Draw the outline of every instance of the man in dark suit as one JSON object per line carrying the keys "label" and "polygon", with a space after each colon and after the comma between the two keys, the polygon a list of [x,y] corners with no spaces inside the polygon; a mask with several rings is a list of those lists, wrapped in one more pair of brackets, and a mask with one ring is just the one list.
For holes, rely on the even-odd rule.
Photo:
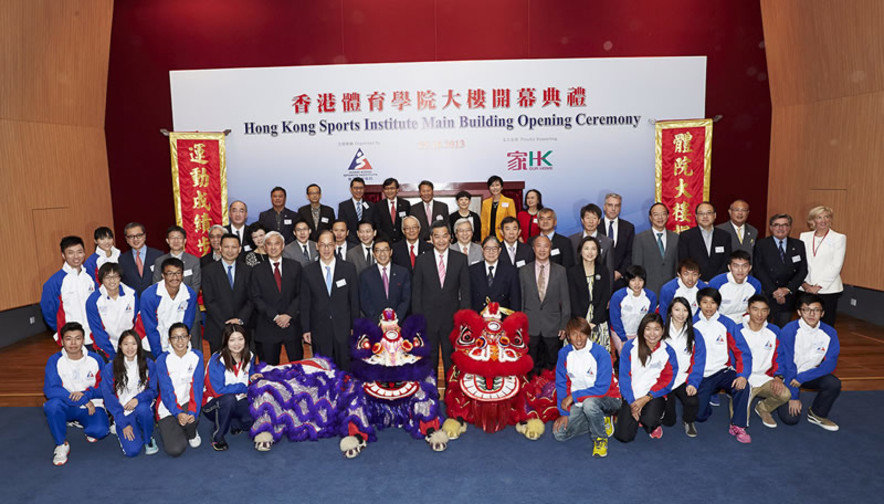
{"label": "man in dark suit", "polygon": [[315,242],[309,239],[310,233],[309,227],[305,221],[300,221],[294,225],[295,241],[286,245],[283,252],[283,257],[294,260],[305,266],[311,262],[318,260],[318,253]]}
{"label": "man in dark suit", "polygon": [[519,277],[522,300],[522,310],[529,318],[529,352],[535,364],[534,372],[544,369],[553,369],[556,365],[558,351],[565,336],[565,327],[571,315],[570,296],[566,272],[565,268],[551,261],[551,246],[549,238],[544,235],[537,235],[533,241],[536,260],[519,270]]}
{"label": "man in dark suit", "polygon": [[597,240],[599,247],[599,262],[604,265],[609,273],[609,279],[608,286],[612,285],[613,281],[614,259],[614,245],[613,240],[601,233],[598,227],[602,219],[602,210],[596,205],[591,203],[582,207],[580,211],[581,221],[583,228],[582,232],[575,233],[569,236],[572,246],[574,260],[575,264],[580,264],[582,260],[580,254],[580,245],[584,237],[591,236]]}
{"label": "man in dark suit", "polygon": [[289,362],[303,359],[303,348],[301,343],[300,300],[302,269],[298,262],[283,258],[284,240],[280,232],[272,231],[265,236],[264,247],[268,255],[268,260],[253,266],[250,284],[250,297],[254,306],[257,323],[255,339],[256,352],[260,360],[271,365],[279,365],[281,348],[284,344]]}
{"label": "man in dark suit", "polygon": [[319,261],[309,264],[304,268],[303,279],[301,286],[301,327],[304,341],[312,345],[314,355],[321,355],[332,359],[339,369],[349,370],[350,362],[349,341],[353,322],[359,313],[358,281],[355,268],[352,264],[336,259],[334,251],[334,239],[331,231],[322,231],[317,242],[320,256]]}
{"label": "man in dark suit", "polygon": [[248,216],[247,204],[239,200],[235,200],[230,204],[228,213],[230,223],[224,227],[226,231],[237,236],[240,241],[242,254],[252,251],[254,244],[252,243],[249,231],[249,227],[246,223]]}
{"label": "man in dark suit", "polygon": [[392,250],[388,238],[381,236],[374,241],[373,250],[376,263],[362,272],[360,276],[359,290],[361,311],[365,317],[374,322],[379,321],[382,311],[386,308],[391,308],[395,310],[399,320],[403,322],[410,310],[412,290],[411,275],[406,268],[392,263],[391,258]]}
{"label": "man in dark suit", "polygon": [[678,261],[691,257],[700,267],[700,275],[703,282],[708,282],[717,275],[728,271],[727,266],[731,251],[731,237],[724,231],[714,227],[716,212],[714,206],[709,202],[702,202],[696,206],[695,211],[697,226],[682,232],[679,237],[678,250]]}
{"label": "man in dark suit", "polygon": [[306,221],[311,230],[310,239],[316,241],[320,232],[326,230],[331,230],[332,225],[335,220],[334,210],[329,206],[321,204],[321,190],[320,186],[314,183],[309,185],[306,190],[307,197],[309,204],[302,206],[298,209],[298,215],[300,219]]}
{"label": "man in dark suit", "polygon": [[770,319],[775,325],[782,327],[789,322],[795,310],[795,301],[798,288],[806,278],[808,269],[805,246],[801,240],[789,237],[793,218],[787,214],[775,214],[769,219],[770,229],[772,235],[758,240],[753,253],[753,271],[756,277],[761,283],[763,292],[771,301],[770,306],[771,310]]}
{"label": "man in dark suit", "polygon": [[222,343],[222,332],[225,324],[234,323],[245,326],[251,317],[253,306],[249,296],[249,285],[251,278],[252,269],[238,260],[241,250],[239,238],[233,234],[226,234],[222,239],[221,250],[223,260],[210,263],[203,272],[202,277],[203,302],[206,309],[205,339],[209,342],[211,354],[219,351]]}
{"label": "man in dark suit", "polygon": [[503,238],[502,248],[500,258],[500,262],[519,268],[535,260],[533,249],[530,246],[519,241],[519,238],[521,233],[519,221],[515,218],[508,216],[501,221],[501,226]]}
{"label": "man in dark suit", "polygon": [[750,256],[750,263],[754,247],[758,237],[758,230],[751,225],[747,223],[749,212],[749,204],[743,200],[736,200],[730,206],[728,210],[729,220],[716,226],[719,229],[726,231],[731,237],[731,245],[732,251],[741,250],[746,251]]}
{"label": "man in dark suit", "polygon": [[228,232],[223,226],[216,224],[210,228],[208,233],[210,250],[200,258],[200,267],[204,268],[213,262],[221,260],[221,254],[220,250],[221,244],[221,238]]}
{"label": "man in dark suit", "polygon": [[285,206],[287,197],[287,193],[284,188],[277,186],[272,189],[271,196],[272,208],[260,213],[259,220],[268,230],[277,231],[283,236],[285,243],[289,243],[294,240],[294,236],[293,232],[294,226],[300,218],[298,214]]}
{"label": "man in dark suit", "polygon": [[[555,263],[563,266],[566,270],[574,264],[574,254],[572,242],[566,237],[556,232],[557,219],[555,211],[549,208],[544,208],[538,212],[538,227],[540,231],[540,235],[547,236],[551,243],[550,260]],[[530,239],[528,243],[533,249],[533,242],[536,236]]]}
{"label": "man in dark suit", "polygon": [[398,197],[399,184],[396,178],[387,178],[383,183],[383,190],[385,198],[374,206],[374,216],[377,230],[391,239],[394,244],[403,239],[402,228],[402,220],[409,215],[410,208],[410,204],[407,200]]}
{"label": "man in dark suit", "polygon": [[440,221],[448,223],[449,213],[447,204],[440,202],[434,200],[434,187],[433,183],[427,180],[420,181],[419,188],[421,202],[411,206],[410,214],[416,217],[420,223],[421,228],[420,237],[421,241],[428,241],[430,234],[430,229],[433,223]]}
{"label": "man in dark suit", "polygon": [[359,240],[358,244],[352,246],[348,251],[345,260],[356,267],[357,277],[366,269],[370,266],[374,264],[374,258],[372,252],[373,245],[376,235],[374,224],[372,221],[361,221],[358,226],[357,236]]}
{"label": "man in dark suit", "polygon": [[340,202],[338,206],[337,217],[346,222],[349,233],[348,241],[355,244],[359,241],[357,236],[358,224],[363,221],[374,222],[374,205],[364,200],[365,182],[361,177],[356,177],[350,180],[350,190],[352,198]]}
{"label": "man in dark suit", "polygon": [[669,209],[661,203],[654,203],[649,210],[649,218],[652,228],[637,234],[634,242],[632,263],[644,267],[647,276],[645,286],[659,297],[662,286],[676,276],[677,255],[679,236],[665,227],[669,217]]}
{"label": "man in dark suit", "polygon": [[452,348],[449,336],[453,328],[453,316],[456,310],[470,308],[470,288],[469,271],[466,256],[449,251],[450,235],[446,221],[435,222],[431,230],[431,235],[434,251],[417,256],[412,281],[412,312],[426,316],[427,323],[427,338],[432,349],[430,357],[434,370],[438,360],[440,343],[442,350],[442,357],[446,374],[450,367]]}
{"label": "man in dark suit", "polygon": [[122,283],[133,288],[140,296],[143,291],[152,284],[153,272],[155,261],[162,255],[161,251],[146,246],[146,232],[144,226],[137,222],[129,222],[124,229],[124,236],[131,250],[120,254],[119,263],[122,270]]}
{"label": "man in dark suit", "polygon": [[618,193],[608,193],[604,201],[604,212],[605,216],[603,224],[599,231],[614,240],[614,276],[613,293],[621,288],[626,287],[627,283],[623,278],[627,269],[632,263],[632,254],[635,235],[634,225],[628,221],[620,218],[622,198]]}
{"label": "man in dark suit", "polygon": [[432,251],[433,246],[426,242],[419,239],[420,231],[420,225],[418,219],[413,216],[408,216],[402,220],[402,226],[405,239],[393,244],[392,248],[393,252],[392,259],[395,264],[405,267],[412,274],[415,262],[419,255]]}
{"label": "man in dark suit", "polygon": [[501,253],[501,245],[493,233],[484,239],[482,245],[482,251],[484,260],[470,266],[470,278],[471,308],[476,311],[480,311],[486,306],[487,302],[497,302],[502,307],[517,311],[521,309],[521,294],[517,269],[513,266],[499,260]]}

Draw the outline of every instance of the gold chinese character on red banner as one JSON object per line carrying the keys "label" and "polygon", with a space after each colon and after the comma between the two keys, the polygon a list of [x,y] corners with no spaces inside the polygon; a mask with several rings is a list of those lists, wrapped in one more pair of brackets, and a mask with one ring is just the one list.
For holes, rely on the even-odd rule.
{"label": "gold chinese character on red banner", "polygon": [[198,249],[201,256],[207,254],[211,248],[209,238],[204,235],[198,242]]}
{"label": "gold chinese character on red banner", "polygon": [[670,209],[670,215],[666,227],[671,230],[680,231],[691,228],[695,223],[690,210],[709,197],[711,162],[712,122],[709,118],[695,120],[657,121],[655,125],[655,166],[656,170],[655,193],[656,200]]}
{"label": "gold chinese character on red banner", "polygon": [[199,233],[208,233],[208,232],[212,225],[211,216],[207,213],[194,214],[194,229]]}
{"label": "gold chinese character on red banner", "polygon": [[674,176],[684,175],[687,176],[693,176],[693,171],[690,167],[691,160],[686,156],[682,156],[684,157],[676,158],[674,165]]}
{"label": "gold chinese character on red banner", "polygon": [[186,230],[188,238],[186,249],[187,253],[203,255],[212,249],[207,234],[209,230],[215,224],[225,225],[228,221],[225,136],[224,132],[171,132],[169,136],[176,222]]}
{"label": "gold chinese character on red banner", "polygon": [[187,149],[190,153],[190,161],[196,163],[204,165],[208,163],[208,159],[205,158],[206,153],[205,149],[206,145],[201,143],[199,144],[195,144]]}
{"label": "gold chinese character on red banner", "polygon": [[208,195],[201,191],[197,191],[196,195],[193,199],[193,209],[203,209],[211,211],[211,206],[208,200]]}
{"label": "gold chinese character on red banner", "polygon": [[210,179],[209,175],[205,167],[198,167],[191,170],[190,174],[192,178],[193,182],[193,187],[209,188]]}
{"label": "gold chinese character on red banner", "polygon": [[673,143],[674,145],[674,152],[679,153],[685,153],[692,152],[691,146],[691,142],[693,135],[689,131],[685,131],[685,132],[674,135]]}
{"label": "gold chinese character on red banner", "polygon": [[675,203],[673,210],[674,218],[676,222],[690,222],[690,209],[688,200]]}

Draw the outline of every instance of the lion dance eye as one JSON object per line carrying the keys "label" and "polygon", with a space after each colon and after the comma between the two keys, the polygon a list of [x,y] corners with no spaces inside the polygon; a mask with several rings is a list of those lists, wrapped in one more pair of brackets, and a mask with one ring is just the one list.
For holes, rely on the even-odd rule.
{"label": "lion dance eye", "polygon": [[357,347],[360,348],[367,350],[371,349],[371,344],[367,338],[363,336],[357,343]]}
{"label": "lion dance eye", "polygon": [[380,354],[382,350],[382,345],[378,342],[377,342],[373,344],[372,348],[372,352],[375,354]]}
{"label": "lion dance eye", "polygon": [[517,331],[513,338],[512,342],[512,346],[517,347],[524,347],[524,341],[522,336],[521,331]]}
{"label": "lion dance eye", "polygon": [[413,345],[407,340],[403,340],[402,344],[402,348],[405,352],[409,352],[413,349]]}
{"label": "lion dance eye", "polygon": [[472,345],[474,341],[473,337],[472,332],[468,326],[462,326],[461,328],[459,337],[457,343],[460,345],[465,346]]}
{"label": "lion dance eye", "polygon": [[501,336],[499,340],[499,344],[503,346],[508,346],[510,345],[510,341],[508,337],[506,336]]}
{"label": "lion dance eye", "polygon": [[423,344],[422,339],[418,336],[416,336],[413,340],[413,346],[415,347],[419,347],[423,346]]}

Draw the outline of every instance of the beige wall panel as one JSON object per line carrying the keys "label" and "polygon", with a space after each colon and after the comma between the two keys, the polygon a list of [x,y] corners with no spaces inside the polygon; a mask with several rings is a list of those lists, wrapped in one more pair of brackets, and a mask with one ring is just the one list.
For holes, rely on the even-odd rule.
{"label": "beige wall panel", "polygon": [[884,38],[880,35],[884,22],[884,2],[877,0],[762,0],[761,5],[772,102],[774,106],[805,103],[884,90]]}
{"label": "beige wall panel", "polygon": [[0,3],[0,78],[0,118],[102,127],[104,123],[110,34],[113,0],[5,0]]}

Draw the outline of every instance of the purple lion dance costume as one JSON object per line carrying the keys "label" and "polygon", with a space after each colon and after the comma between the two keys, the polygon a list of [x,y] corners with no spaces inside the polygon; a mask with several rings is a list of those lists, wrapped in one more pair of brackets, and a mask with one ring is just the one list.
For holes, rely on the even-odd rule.
{"label": "purple lion dance costume", "polygon": [[379,430],[389,427],[402,428],[416,439],[424,439],[434,451],[443,451],[447,448],[448,436],[440,427],[439,395],[432,363],[429,359],[430,349],[424,342],[422,337],[427,322],[422,315],[411,315],[400,328],[395,311],[389,308],[383,311],[379,324],[364,318],[355,320],[351,342],[351,371],[364,391],[365,408],[370,426]]}
{"label": "purple lion dance costume", "polygon": [[266,366],[261,371],[263,378],[249,386],[250,411],[254,420],[251,433],[258,451],[269,451],[271,446],[284,436],[293,441],[316,440],[322,438],[342,436],[341,449],[345,456],[352,458],[359,454],[367,441],[375,441],[375,431],[369,423],[364,407],[365,402],[362,388],[347,374],[335,368],[329,360],[320,356],[279,366]]}

